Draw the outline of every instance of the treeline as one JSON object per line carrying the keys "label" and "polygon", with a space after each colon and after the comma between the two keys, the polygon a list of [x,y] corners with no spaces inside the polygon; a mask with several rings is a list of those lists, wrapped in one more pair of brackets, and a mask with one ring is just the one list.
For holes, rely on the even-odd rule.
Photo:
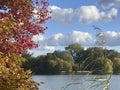
{"label": "treeline", "polygon": [[37,57],[33,57],[31,54],[27,53],[26,53],[22,56],[27,59],[23,64],[22,67],[26,70],[31,69],[34,74],[61,74],[61,72],[65,72],[64,71],[68,73],[72,72],[83,71],[92,71],[92,74],[120,74],[120,53],[114,50],[102,49],[104,48],[98,47],[93,47],[89,48],[86,50],[83,49],[80,44],[76,43],[66,46],[64,51],[55,51],[52,53],[47,53],[47,55],[41,55]]}

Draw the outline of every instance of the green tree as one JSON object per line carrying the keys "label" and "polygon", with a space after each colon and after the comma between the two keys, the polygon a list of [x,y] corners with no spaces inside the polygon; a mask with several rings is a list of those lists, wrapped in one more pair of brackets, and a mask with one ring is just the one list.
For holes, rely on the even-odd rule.
{"label": "green tree", "polygon": [[120,53],[114,50],[105,50],[105,53],[106,57],[112,60],[117,57],[120,58]]}
{"label": "green tree", "polygon": [[70,51],[71,54],[74,59],[75,61],[79,53],[83,51],[84,50],[82,46],[81,48],[81,45],[77,43],[73,43],[73,44],[68,45],[70,46],[65,47],[65,49]]}
{"label": "green tree", "polygon": [[109,74],[113,73],[113,69],[112,65],[113,65],[111,60],[109,59],[104,58],[100,57],[101,58],[97,58],[96,61],[95,63],[94,61],[93,68],[92,72],[93,70],[93,74]]}
{"label": "green tree", "polygon": [[26,52],[22,54],[22,58],[23,57],[27,60],[30,58],[34,57],[32,56],[33,54],[27,51]]}
{"label": "green tree", "polygon": [[113,73],[116,74],[120,74],[120,58],[115,58],[112,60],[113,64]]}
{"label": "green tree", "polygon": [[74,60],[74,63],[78,63],[79,65],[79,71],[81,67],[80,68],[81,57],[82,56],[80,56],[83,51],[84,51],[83,47],[79,44],[77,43],[75,43],[71,44],[64,48],[70,52]]}
{"label": "green tree", "polygon": [[72,72],[72,65],[73,67],[72,63],[65,61],[63,63],[63,67],[62,71],[71,72]]}
{"label": "green tree", "polygon": [[[49,71],[47,72],[50,74],[59,74],[62,67],[62,65],[56,66],[58,65],[58,61],[56,60],[49,60],[48,62],[49,66],[48,64]],[[61,64],[62,64],[62,63],[61,62]]]}
{"label": "green tree", "polygon": [[55,60],[49,60],[49,64],[48,68],[49,66],[49,71],[53,74],[60,74],[62,70],[63,71],[70,72],[72,71],[72,63],[64,60],[63,59],[59,59],[59,58]]}
{"label": "green tree", "polygon": [[79,63],[82,70],[93,70],[94,66],[95,62],[96,64],[97,58],[104,57],[104,53],[102,48],[96,47],[91,47],[93,48],[89,48],[81,53],[80,54],[79,56],[80,58],[78,62]]}
{"label": "green tree", "polygon": [[59,58],[65,60],[63,61],[73,62],[73,58],[70,53],[70,52],[66,50],[64,51],[56,51],[52,54],[57,58]]}

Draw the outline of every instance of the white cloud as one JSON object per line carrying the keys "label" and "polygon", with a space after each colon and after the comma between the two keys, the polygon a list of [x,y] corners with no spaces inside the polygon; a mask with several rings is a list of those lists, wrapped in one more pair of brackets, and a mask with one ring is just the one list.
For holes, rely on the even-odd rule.
{"label": "white cloud", "polygon": [[[52,52],[58,48],[59,47],[63,47],[68,46],[68,45],[73,43],[77,43],[82,44],[80,45],[87,47],[85,46],[89,47],[90,45],[94,45],[94,38],[92,38],[92,35],[87,32],[73,31],[73,32],[65,34],[59,33],[58,33],[54,35],[49,38],[46,37],[42,35],[34,36],[34,40],[37,41],[39,41],[40,46],[36,49],[35,49],[30,52],[35,52],[35,56],[36,55],[40,54],[40,52],[46,53],[48,52]],[[119,42],[120,38],[120,32],[110,31],[106,31],[105,33],[104,31],[106,43],[106,46],[111,46],[109,47],[114,46],[120,46],[120,40]]]}
{"label": "white cloud", "polygon": [[77,14],[79,18],[79,22],[84,23],[90,23],[98,21],[110,21],[114,19],[117,15],[117,9],[113,8],[107,13],[105,12],[100,12],[98,8],[95,6],[81,6],[80,8],[76,10],[76,14]]}
{"label": "white cloud", "polygon": [[42,35],[41,34],[33,36],[33,40],[36,41],[41,41],[45,40],[45,37]]}
{"label": "white cloud", "polygon": [[54,51],[55,49],[55,47],[53,46],[44,46],[43,49],[45,50]]}
{"label": "white cloud", "polygon": [[120,46],[120,32],[111,31],[107,31],[106,33],[105,31],[106,41],[106,45],[109,46]]}
{"label": "white cloud", "polygon": [[44,35],[41,34],[33,36],[33,40],[40,45],[39,46],[37,49],[38,50],[43,50],[54,51],[55,49],[55,47],[53,46],[48,46],[47,47],[46,42],[47,39]]}
{"label": "white cloud", "polygon": [[101,20],[104,21],[110,21],[114,19],[117,15],[117,11],[118,13],[117,9],[113,8],[108,12],[109,13],[105,15],[105,13],[103,12],[100,13],[101,17]]}
{"label": "white cloud", "polygon": [[108,8],[112,6],[120,6],[120,0],[99,0],[98,4],[102,7],[104,8]]}
{"label": "white cloud", "polygon": [[85,32],[75,31],[72,32],[65,35],[63,35],[63,36],[59,42],[60,45],[66,46],[73,43],[78,43],[82,45],[90,45],[91,43],[92,37],[89,33]]}
{"label": "white cloud", "polygon": [[[39,43],[39,45],[38,49],[41,50],[46,50],[53,51],[57,48],[55,47],[62,46],[68,46],[70,44],[74,43],[78,43],[82,45],[82,46],[86,46],[93,45],[94,39],[93,40],[92,35],[87,32],[73,31],[73,32],[65,34],[59,33],[56,34],[48,38],[44,36],[41,34],[37,36],[34,36],[33,39],[34,41]],[[103,33],[105,33],[106,46],[120,46],[120,40],[119,42],[120,38],[120,32],[111,31],[107,31]]]}
{"label": "white cloud", "polygon": [[102,11],[100,11],[97,7],[93,5],[94,6],[90,5],[92,6],[81,6],[81,7],[76,9],[68,8],[61,8],[57,6],[49,6],[49,10],[50,8],[52,12],[52,20],[56,21],[63,24],[67,24],[71,22],[72,22],[73,18],[73,17],[77,17],[76,16],[80,19],[78,19],[80,23],[82,23],[86,24],[100,21],[102,22],[106,21],[110,21],[114,19],[117,15],[117,9],[113,8],[108,12]]}
{"label": "white cloud", "polygon": [[99,20],[100,16],[99,11],[95,6],[81,6],[80,8],[76,10],[76,12],[79,17],[79,21],[83,23],[91,23],[91,22]]}
{"label": "white cloud", "polygon": [[[40,47],[43,47],[40,49],[51,49],[49,48],[53,49],[52,45],[53,46],[66,46],[73,43],[80,43],[82,45],[90,45],[91,44],[92,36],[88,33],[87,32],[73,31],[73,32],[65,34],[59,33],[58,33],[54,35],[49,38],[43,36],[39,36],[41,35],[35,37],[36,42],[37,41],[40,41]],[[48,47],[49,45],[50,47],[51,48]]]}
{"label": "white cloud", "polygon": [[72,8],[64,9],[61,8],[56,6],[49,6],[49,10],[50,8],[52,12],[52,20],[54,20],[61,23],[66,24],[71,22],[72,21],[73,13],[74,15],[73,11],[74,12]]}
{"label": "white cloud", "polygon": [[50,52],[52,52],[57,49],[61,49],[59,48],[63,49],[63,47],[68,46],[70,44],[74,43],[78,43],[82,45],[89,46],[87,45],[91,45],[92,37],[89,33],[86,32],[74,31],[73,32],[65,34],[59,33],[58,33],[54,35],[49,38],[46,37],[41,34],[39,35],[34,36],[33,39],[36,43],[37,41],[39,45],[39,47],[37,48],[29,51],[32,53],[34,53],[34,56],[39,56],[37,55],[44,54]]}
{"label": "white cloud", "polygon": [[58,40],[62,38],[63,36],[63,34],[61,33],[57,33],[59,34],[56,34],[52,37],[56,40]]}

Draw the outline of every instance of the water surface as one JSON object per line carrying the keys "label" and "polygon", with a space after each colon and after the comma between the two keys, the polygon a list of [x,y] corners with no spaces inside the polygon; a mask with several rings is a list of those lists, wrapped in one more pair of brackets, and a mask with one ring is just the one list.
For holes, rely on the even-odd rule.
{"label": "water surface", "polygon": [[39,83],[42,82],[44,82],[44,84],[40,84],[42,85],[38,88],[41,90],[103,90],[103,88],[109,84],[109,90],[120,90],[120,76],[118,75],[113,75],[111,78],[109,83],[104,79],[102,78],[107,78],[110,76],[96,75],[42,75],[44,76],[40,75],[35,75],[34,77],[33,75],[33,80]]}

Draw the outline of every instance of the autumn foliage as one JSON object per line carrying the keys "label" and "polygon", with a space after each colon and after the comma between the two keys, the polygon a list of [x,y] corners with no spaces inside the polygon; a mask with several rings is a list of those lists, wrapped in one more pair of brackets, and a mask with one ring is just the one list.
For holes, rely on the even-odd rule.
{"label": "autumn foliage", "polygon": [[46,28],[45,28],[42,26],[45,22],[47,20],[50,18],[50,12],[47,10],[48,2],[44,0],[34,0],[34,2],[31,0],[0,0],[0,90],[18,90],[16,89],[24,90],[37,90],[37,84],[31,80],[31,73],[30,71],[26,71],[26,72],[20,67],[24,59],[21,56],[26,50],[38,47],[37,43],[35,43],[32,39],[33,36],[39,34],[39,33],[43,33]]}

